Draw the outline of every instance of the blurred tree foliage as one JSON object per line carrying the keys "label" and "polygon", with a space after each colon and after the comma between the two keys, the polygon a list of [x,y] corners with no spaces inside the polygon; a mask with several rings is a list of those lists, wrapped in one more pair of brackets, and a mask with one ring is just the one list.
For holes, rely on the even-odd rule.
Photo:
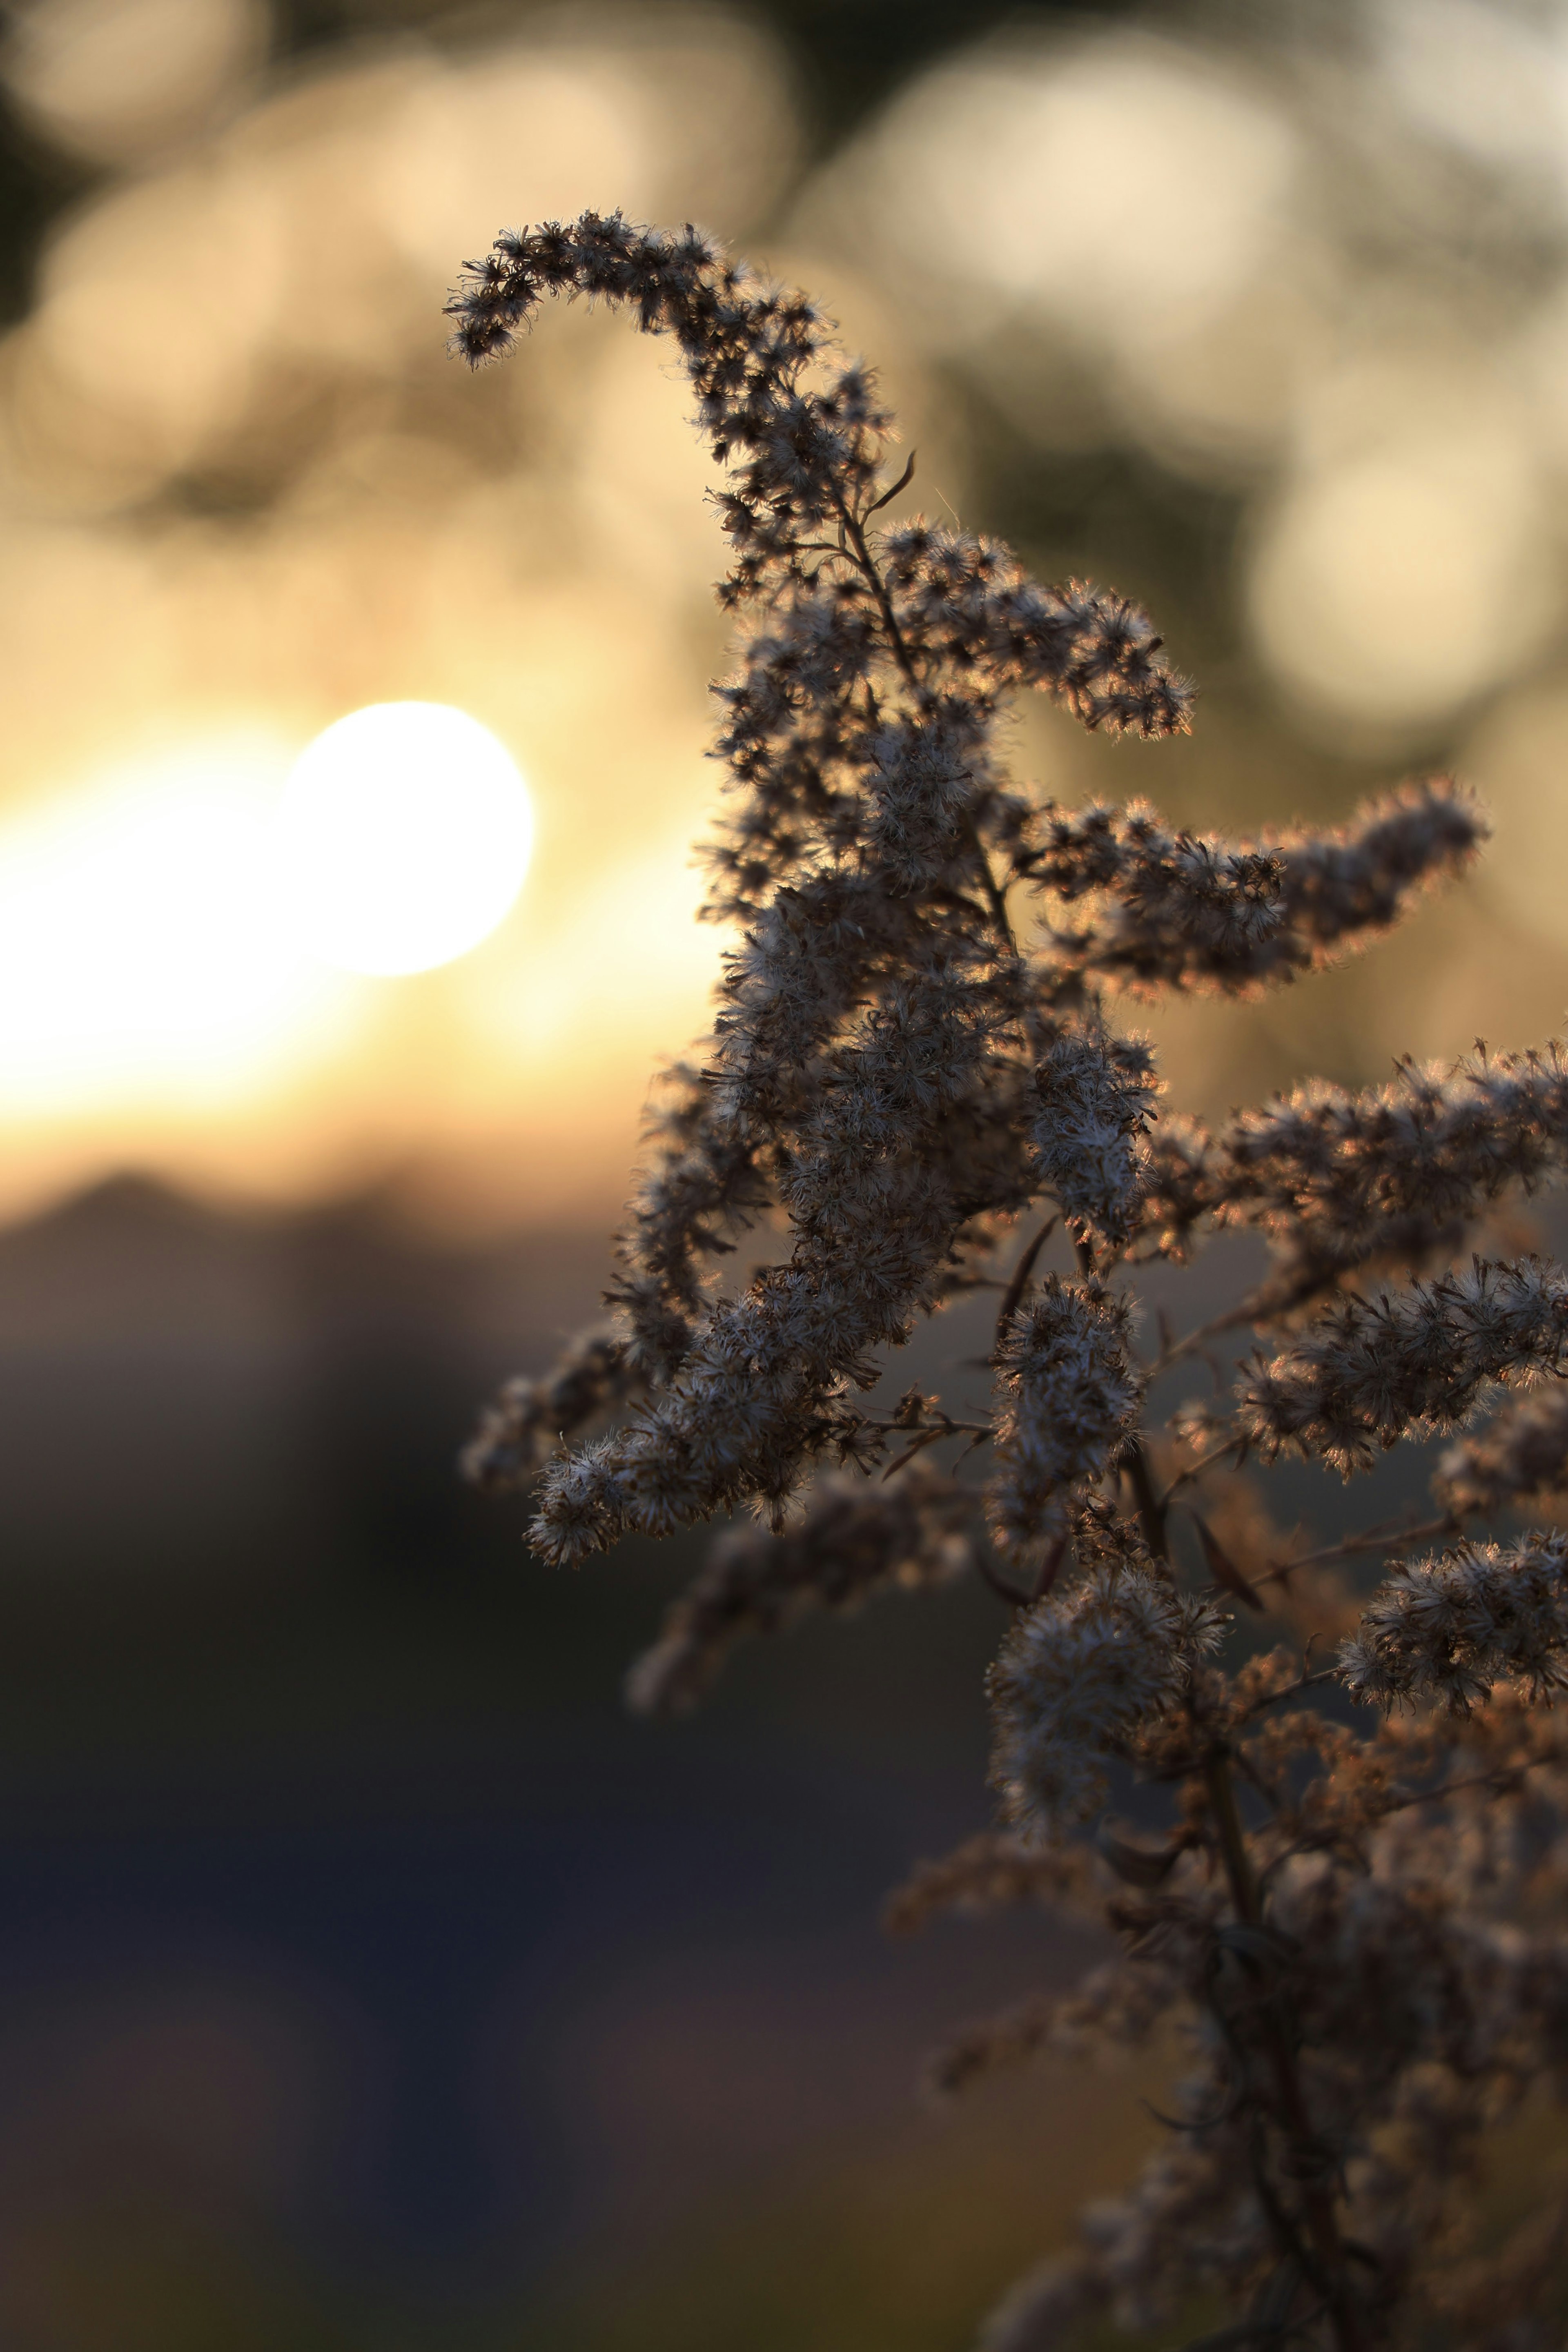
{"label": "blurred tree foliage", "polygon": [[[948,47],[974,39],[994,26],[1121,16],[1128,13],[1127,0],[1092,0],[1070,9],[1057,0],[970,0],[961,8],[951,0],[753,0],[752,13],[780,37],[794,60],[810,143],[818,152],[833,144],[911,70]],[[440,41],[468,43],[547,15],[558,20],[577,4],[547,7],[534,0],[274,0],[274,57],[282,60],[388,35],[416,31]],[[58,154],[22,124],[15,109],[0,96],[0,324],[10,324],[28,308],[36,257],[51,221],[94,184],[91,170]],[[633,11],[650,15],[681,5],[681,0],[632,0]]]}

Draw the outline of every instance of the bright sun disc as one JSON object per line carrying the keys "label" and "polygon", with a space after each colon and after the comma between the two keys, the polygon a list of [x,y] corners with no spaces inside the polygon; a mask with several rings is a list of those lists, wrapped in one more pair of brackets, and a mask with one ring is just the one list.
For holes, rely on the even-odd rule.
{"label": "bright sun disc", "polygon": [[290,773],[280,813],[282,878],[304,943],[321,960],[360,973],[385,976],[426,971],[461,956],[494,930],[515,901],[528,868],[532,835],[531,808],[523,779],[507,750],[487,729],[458,709],[433,703],[400,702],[363,707],[330,726],[307,747]]}

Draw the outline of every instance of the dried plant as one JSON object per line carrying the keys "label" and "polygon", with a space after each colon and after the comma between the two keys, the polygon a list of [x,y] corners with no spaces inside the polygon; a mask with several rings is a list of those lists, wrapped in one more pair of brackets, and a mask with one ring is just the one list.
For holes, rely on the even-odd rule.
{"label": "dried plant", "polygon": [[[990,2324],[990,2352],[1041,2352],[1102,2317],[1149,2327],[1198,2306],[1226,2315],[1212,2345],[1547,2347],[1554,2225],[1537,2211],[1491,2242],[1469,2228],[1489,2136],[1531,2095],[1568,2095],[1568,1747],[1546,1710],[1568,1674],[1568,1541],[1543,1530],[1500,1546],[1471,1522],[1568,1488],[1568,1278],[1548,1264],[1467,1258],[1488,1210],[1568,1157],[1568,1071],[1556,1050],[1417,1071],[1362,1095],[1314,1085],[1210,1132],[1165,1116],[1149,1045],[1110,1024],[1114,1001],[1187,989],[1237,995],[1308,974],[1384,930],[1424,887],[1467,866],[1485,831],[1465,793],[1442,780],[1406,788],[1337,833],[1229,845],[1168,829],[1149,809],[1041,805],[1001,773],[994,740],[1006,698],[1037,688],[1089,727],[1157,739],[1187,727],[1192,698],[1142,612],[1081,583],[1042,590],[988,540],[881,516],[902,488],[873,377],[837,357],[816,309],[746,275],[694,232],[665,236],[592,215],[500,240],[453,299],[457,347],[475,362],[504,351],[550,292],[619,304],[679,345],[717,462],[733,565],[719,593],[745,622],[740,674],[717,688],[731,800],[711,857],[710,912],[734,929],[701,1061],[671,1071],[607,1303],[613,1316],[547,1379],[510,1384],[469,1452],[481,1483],[536,1489],[533,1548],[553,1564],[744,1508],[630,1685],[645,1709],[689,1705],[738,1636],[892,1588],[981,1574],[1013,1612],[990,1681],[1001,1828],[916,1873],[894,1920],[1039,1900],[1095,1910],[1121,1949],[1068,2003],[1035,2002],[964,2034],[937,2063],[948,2085],[1039,2049],[1178,2033],[1189,2055],[1165,2146],[1124,2198],[1085,2217],[1082,2250],[1026,2283]],[[1358,1474],[1405,1439],[1457,1429],[1493,1413],[1443,1457],[1435,1521],[1372,1529],[1310,1555],[1272,1532],[1244,1465],[1286,1454]],[[1272,1252],[1267,1277],[1230,1313],[1141,1356],[1132,1279],[1226,1226],[1258,1227]],[[876,1384],[921,1318],[990,1283],[998,1290],[990,1410],[951,1412],[917,1386],[884,1405]],[[1166,1376],[1249,1324],[1267,1339],[1220,1404],[1158,1414]],[[1165,1809],[1157,1843],[1089,1824],[1134,1779]],[[763,1218],[789,1235],[777,1259],[726,1288],[720,1262]],[[1324,1571],[1382,1551],[1391,1572],[1363,1609]],[[1342,1640],[1315,1670],[1293,1645],[1307,1629]],[[1291,1641],[1259,1646],[1268,1611]]]}

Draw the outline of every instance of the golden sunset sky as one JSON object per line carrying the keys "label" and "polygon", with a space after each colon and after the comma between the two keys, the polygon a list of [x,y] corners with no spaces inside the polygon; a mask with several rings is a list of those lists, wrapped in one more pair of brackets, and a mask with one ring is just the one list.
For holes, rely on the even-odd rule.
{"label": "golden sunset sky", "polygon": [[[1259,826],[1335,767],[1379,780],[1452,751],[1497,812],[1488,878],[1330,1002],[1360,1076],[1393,1053],[1521,1043],[1559,1021],[1568,989],[1568,15],[1439,0],[1347,9],[1344,46],[1242,52],[1226,38],[1105,24],[990,41],[941,57],[809,167],[786,59],[752,21],[716,7],[570,8],[464,47],[407,34],[269,67],[262,0],[33,0],[15,12],[3,70],[34,135],[99,174],[50,235],[32,310],[0,347],[0,1212],[14,1213],[126,1166],[226,1195],[294,1199],[393,1178],[431,1216],[485,1224],[601,1217],[622,1193],[650,1070],[700,1033],[721,940],[692,920],[702,884],[690,850],[717,797],[705,686],[724,651],[707,591],[722,556],[685,391],[667,352],[606,316],[556,311],[505,365],[472,378],[445,353],[441,304],[458,266],[504,226],[618,204],[638,218],[698,221],[823,296],[883,373],[920,459],[920,501],[971,519],[967,391],[1022,448],[1066,464],[1113,445],[1239,516],[1229,564],[1247,669],[1209,677],[1194,743],[1171,752],[1088,745],[1048,712],[1020,715],[1020,767],[1058,795],[1142,790],[1184,817]],[[412,698],[457,706],[505,742],[531,790],[536,848],[513,911],[481,947],[437,971],[394,980],[351,976],[300,951],[268,881],[271,817],[292,760],[322,728],[363,705]],[[1163,1024],[1178,1084],[1213,1103],[1289,1059],[1289,1028],[1182,1008]],[[1296,762],[1256,772],[1259,696]],[[1157,615],[1184,658],[1181,612]]]}

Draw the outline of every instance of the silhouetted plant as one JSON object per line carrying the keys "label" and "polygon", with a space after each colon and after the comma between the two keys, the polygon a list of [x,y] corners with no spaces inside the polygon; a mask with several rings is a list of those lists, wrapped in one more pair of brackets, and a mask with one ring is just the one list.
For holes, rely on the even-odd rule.
{"label": "silhouetted plant", "polygon": [[[1083,2252],[1028,2280],[990,2325],[992,2352],[1038,2352],[1100,2314],[1139,2327],[1216,2294],[1235,2316],[1212,2345],[1453,2343],[1517,2352],[1559,2341],[1541,2307],[1561,2215],[1536,2210],[1500,2247],[1467,2246],[1464,2216],[1485,2135],[1539,2084],[1568,2089],[1568,1747],[1543,1712],[1568,1675],[1568,1540],[1539,1530],[1507,1547],[1466,1538],[1468,1521],[1568,1490],[1568,1278],[1554,1265],[1462,1257],[1488,1206],[1568,1160],[1568,1070],[1555,1050],[1418,1071],[1360,1095],[1320,1084],[1209,1130],[1164,1116],[1148,1044],[1110,1027],[1108,999],[1196,990],[1236,995],[1308,974],[1387,929],[1422,887],[1467,865],[1485,829],[1462,791],[1429,781],[1366,810],[1343,832],[1230,845],[1167,828],[1149,809],[1041,805],[1001,773],[993,742],[1005,697],[1038,688],[1089,727],[1158,738],[1186,727],[1192,698],[1142,612],[1092,587],[1037,588],[994,541],[880,515],[901,488],[873,377],[837,360],[814,305],[752,279],[692,230],[668,236],[593,215],[500,239],[453,299],[457,348],[476,362],[505,350],[548,291],[605,299],[679,343],[725,485],[719,500],[735,557],[720,598],[749,620],[740,675],[718,687],[732,801],[712,854],[711,912],[737,928],[701,1064],[674,1069],[619,1250],[612,1326],[580,1341],[552,1377],[510,1383],[468,1456],[482,1485],[538,1487],[533,1546],[555,1564],[748,1506],[630,1681],[641,1708],[687,1706],[738,1636],[888,1588],[983,1573],[1015,1611],[990,1679],[1000,1828],[918,1872],[891,1911],[905,1928],[938,1911],[1047,1900],[1095,1910],[1121,1947],[1070,2001],[1032,2003],[963,2035],[937,2063],[949,2085],[1028,2052],[1180,2028],[1192,2055],[1166,2146],[1123,2199],[1086,2216]],[[1289,1454],[1360,1473],[1404,1438],[1457,1430],[1485,1408],[1494,1418],[1444,1456],[1437,1517],[1302,1554],[1271,1528],[1244,1465]],[[1255,1227],[1269,1244],[1268,1275],[1228,1317],[1140,1355],[1130,1276],[1223,1227]],[[920,1318],[984,1285],[998,1289],[991,1412],[956,1417],[914,1386],[890,1407],[868,1399]],[[1163,1376],[1247,1323],[1268,1336],[1226,1399],[1159,1421],[1149,1402]],[[1129,1769],[1168,1792],[1161,1843],[1085,1830]],[[738,1234],[769,1213],[789,1226],[788,1254],[728,1289],[714,1271]],[[1237,1636],[1271,1607],[1290,1632],[1340,1636],[1331,1664]],[[1398,1562],[1364,1610],[1332,1581],[1338,1559],[1382,1550]],[[1036,1273],[1058,1223],[1077,1271]],[[1055,1213],[1019,1249],[1019,1222],[1044,1198]]]}

